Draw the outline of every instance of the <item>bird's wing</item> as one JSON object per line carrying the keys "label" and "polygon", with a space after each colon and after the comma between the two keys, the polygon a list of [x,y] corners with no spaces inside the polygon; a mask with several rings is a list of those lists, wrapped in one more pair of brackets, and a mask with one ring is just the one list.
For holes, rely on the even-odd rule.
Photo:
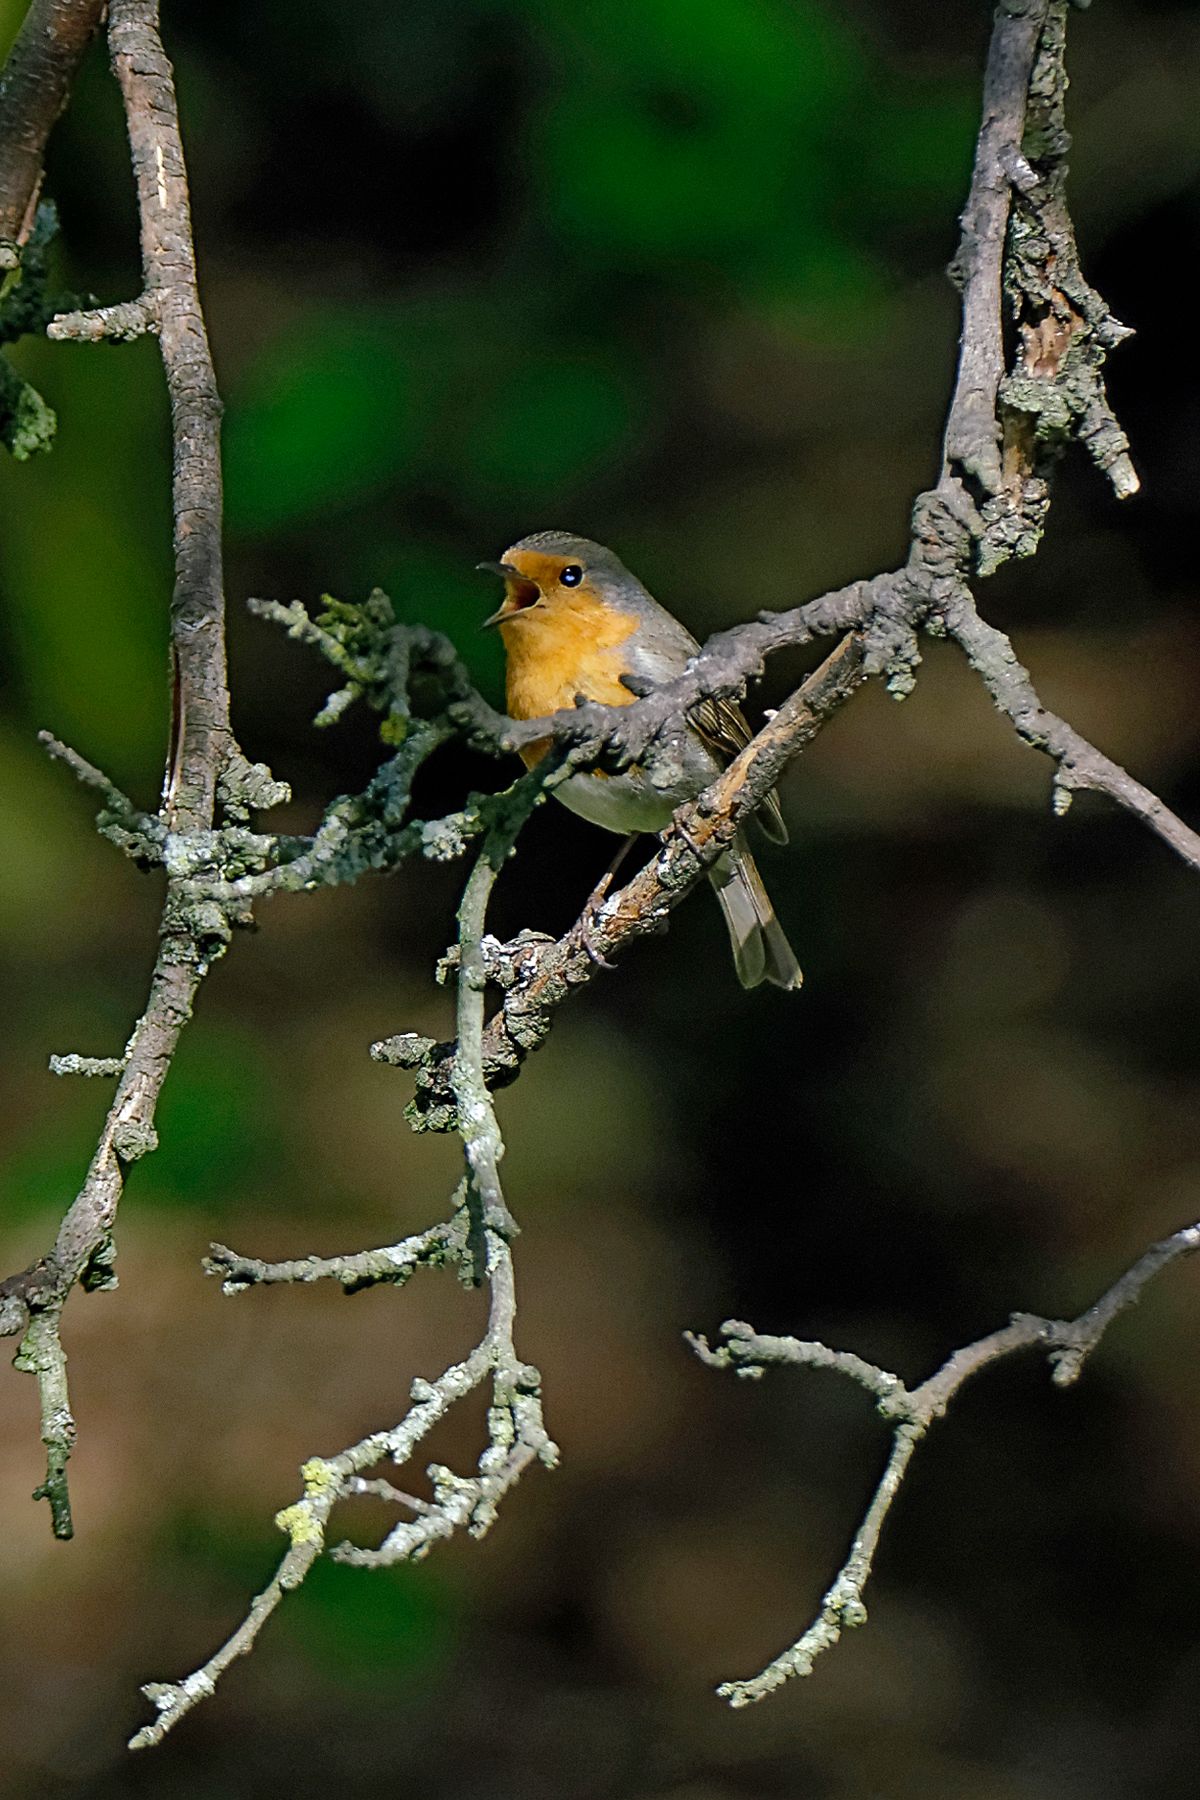
{"label": "bird's wing", "polygon": [[[642,595],[639,610],[643,628],[632,641],[629,673],[661,686],[679,675],[689,659],[699,653],[700,645],[679,621],[648,594]],[[751,741],[752,731],[740,707],[730,700],[705,698],[687,715],[699,736],[722,764],[727,764]],[[787,843],[788,835],[774,790],[762,802],[757,816],[766,836],[777,843]]]}
{"label": "bird's wing", "polygon": [[[751,729],[740,707],[730,700],[706,698],[690,711],[689,716],[697,732],[724,764],[733,760],[752,739]],[[782,845],[789,840],[776,792],[772,790],[762,802],[757,816],[766,836]]]}

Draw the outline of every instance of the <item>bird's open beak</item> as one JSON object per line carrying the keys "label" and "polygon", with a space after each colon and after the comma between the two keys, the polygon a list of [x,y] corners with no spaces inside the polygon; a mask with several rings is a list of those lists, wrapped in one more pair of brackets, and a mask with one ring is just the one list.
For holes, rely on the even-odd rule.
{"label": "bird's open beak", "polygon": [[499,576],[505,583],[506,590],[505,601],[499,609],[483,621],[480,628],[485,629],[492,627],[529,609],[540,601],[541,593],[537,585],[512,565],[502,562],[484,561],[475,566],[478,570]]}

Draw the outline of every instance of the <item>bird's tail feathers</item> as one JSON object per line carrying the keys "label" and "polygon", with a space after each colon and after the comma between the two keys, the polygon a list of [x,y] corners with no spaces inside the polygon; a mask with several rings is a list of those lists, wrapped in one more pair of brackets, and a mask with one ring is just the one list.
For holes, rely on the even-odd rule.
{"label": "bird's tail feathers", "polygon": [[732,849],[711,866],[709,877],[727,925],[738,977],[744,987],[753,988],[765,980],[784,989],[798,989],[802,983],[802,972],[773,907],[744,838],[739,834]]}

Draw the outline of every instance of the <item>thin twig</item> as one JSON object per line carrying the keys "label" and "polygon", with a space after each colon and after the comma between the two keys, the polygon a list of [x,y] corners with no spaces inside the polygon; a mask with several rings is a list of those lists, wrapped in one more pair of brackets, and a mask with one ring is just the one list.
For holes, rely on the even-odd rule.
{"label": "thin twig", "polygon": [[154,314],[172,414],[175,585],[171,608],[172,644],[178,683],[177,749],[166,811],[175,830],[204,829],[211,824],[218,780],[232,751],[225,653],[222,552],[221,405],[198,290],[187,177],[172,69],[159,36],[159,0],[110,0],[109,34],[112,63],[124,100],[138,198],[144,290],[141,303]]}
{"label": "thin twig", "polygon": [[934,1422],[942,1418],[966,1381],[1011,1355],[1034,1349],[1047,1355],[1056,1385],[1071,1385],[1112,1321],[1137,1302],[1148,1283],[1168,1265],[1200,1250],[1200,1224],[1195,1224],[1152,1246],[1092,1305],[1072,1321],[1019,1313],[1005,1326],[955,1353],[919,1386],[908,1387],[899,1376],[819,1342],[758,1335],[742,1322],[729,1321],[720,1328],[721,1343],[713,1349],[702,1336],[687,1335],[692,1346],[707,1366],[730,1369],[743,1376],[758,1377],[769,1367],[798,1366],[834,1371],[872,1393],[881,1416],[895,1424],[886,1465],[846,1559],[822,1601],[816,1617],[798,1640],[753,1677],[723,1683],[716,1691],[736,1708],[758,1702],[791,1678],[810,1674],[818,1656],[838,1643],[842,1630],[864,1625],[868,1614],[863,1599],[883,1528],[917,1448]]}
{"label": "thin twig", "polygon": [[[336,1561],[375,1569],[414,1559],[463,1528],[478,1537],[490,1527],[504,1496],[534,1460],[553,1467],[558,1453],[544,1426],[540,1372],[521,1361],[515,1346],[516,1292],[509,1238],[516,1229],[501,1189],[498,1166],[503,1147],[482,1068],[483,1001],[486,978],[483,944],[490,891],[517,833],[541,794],[542,777],[535,774],[516,784],[489,834],[465,891],[460,913],[457,972],[460,1051],[456,1079],[464,1143],[490,1301],[487,1327],[477,1347],[434,1381],[414,1380],[408,1415],[390,1431],[374,1433],[332,1459],[314,1458],[303,1466],[303,1494],[275,1519],[291,1543],[275,1575],[231,1637],[195,1673],[178,1683],[149,1683],[143,1690],[159,1715],[130,1740],[133,1750],[157,1744],[214,1686],[230,1663],[250,1650],[286,1593],[301,1583],[326,1546],[330,1514],[340,1499],[370,1493],[393,1500],[410,1512],[373,1548],[341,1543],[327,1552]],[[473,1476],[458,1476],[441,1464],[428,1468],[433,1501],[416,1500],[363,1472],[385,1458],[401,1467],[446,1412],[491,1377],[487,1443]],[[348,1285],[380,1278],[376,1258],[395,1259],[392,1252],[269,1266],[214,1246],[209,1271],[225,1275],[227,1292],[264,1280],[312,1280],[331,1273]],[[403,1263],[382,1278],[394,1279],[421,1264],[474,1254],[454,1220],[398,1247]]]}
{"label": "thin twig", "polygon": [[215,1242],[203,1262],[205,1273],[221,1278],[223,1294],[235,1295],[257,1285],[310,1283],[323,1279],[336,1279],[348,1294],[376,1284],[403,1285],[419,1267],[463,1262],[467,1255],[467,1219],[462,1208],[466,1195],[460,1191],[459,1208],[452,1219],[387,1247],[332,1257],[314,1257],[273,1262],[245,1256]]}
{"label": "thin twig", "polygon": [[135,300],[116,303],[99,308],[59,314],[47,325],[47,336],[54,341],[102,342],[129,342],[158,329],[158,312],[156,296],[144,294]]}
{"label": "thin twig", "polygon": [[1074,792],[1088,789],[1107,795],[1156,834],[1191,867],[1200,871],[1200,834],[1178,817],[1163,801],[1041,703],[1028,672],[1018,659],[1009,638],[981,618],[974,606],[960,602],[947,607],[942,615],[948,634],[958,643],[985,684],[998,709],[1011,720],[1021,739],[1051,756],[1058,765],[1054,778],[1054,806],[1060,816],[1067,810]]}
{"label": "thin twig", "polygon": [[47,731],[38,733],[39,741],[52,759],[61,762],[73,772],[81,784],[99,795],[102,802],[102,817],[106,823],[106,834],[130,854],[143,858],[149,857],[160,860],[167,833],[165,825],[157,816],[144,813],[103,773],[72,748],[64,744]]}
{"label": "thin twig", "polygon": [[[341,1499],[361,1493],[362,1473],[385,1459],[402,1467],[444,1415],[492,1374],[496,1394],[512,1392],[506,1404],[495,1403],[489,1414],[489,1441],[475,1477],[459,1478],[437,1464],[429,1469],[434,1501],[413,1508],[406,1496],[399,1502],[416,1515],[393,1529],[376,1551],[341,1544],[328,1552],[337,1560],[351,1563],[390,1564],[419,1557],[462,1526],[479,1536],[493,1520],[496,1503],[528,1463],[538,1457],[551,1466],[558,1454],[543,1429],[536,1372],[518,1364],[511,1342],[515,1313],[511,1258],[504,1240],[489,1232],[489,1267],[492,1302],[486,1334],[468,1357],[446,1369],[435,1381],[413,1380],[411,1409],[394,1429],[373,1433],[332,1458],[313,1457],[302,1466],[302,1495],[276,1516],[276,1525],[289,1537],[290,1545],[274,1575],[228,1640],[194,1673],[178,1683],[148,1683],[142,1690],[159,1715],[130,1740],[131,1750],[155,1746],[201,1700],[212,1695],[222,1674],[238,1657],[248,1653],[285,1595],[301,1584],[326,1546],[330,1514]],[[512,1369],[519,1369],[524,1391],[512,1384]]]}

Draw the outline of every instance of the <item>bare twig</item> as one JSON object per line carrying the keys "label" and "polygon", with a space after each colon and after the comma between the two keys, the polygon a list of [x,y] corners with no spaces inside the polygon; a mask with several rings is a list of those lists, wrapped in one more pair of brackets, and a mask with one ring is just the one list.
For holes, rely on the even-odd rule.
{"label": "bare twig", "polygon": [[47,334],[53,341],[105,342],[129,342],[156,330],[158,325],[158,310],[155,295],[144,294],[135,300],[115,303],[107,306],[57,315],[48,325]]}
{"label": "bare twig", "polygon": [[450,1220],[384,1248],[331,1257],[314,1256],[272,1263],[241,1255],[218,1243],[213,1243],[203,1265],[206,1273],[221,1278],[223,1294],[234,1295],[256,1285],[309,1283],[328,1278],[337,1280],[348,1294],[376,1284],[403,1285],[419,1267],[455,1263],[470,1266],[464,1184],[459,1196],[459,1209]]}
{"label": "bare twig", "polygon": [[158,33],[159,0],[110,0],[109,33],[112,62],[124,101],[138,197],[144,288],[141,304],[155,317],[172,413],[175,586],[172,602],[172,646],[178,685],[177,746],[166,811],[175,830],[204,829],[212,820],[217,782],[232,754],[225,658],[220,440],[221,405],[198,291],[187,179],[172,70]]}
{"label": "bare twig", "polygon": [[43,156],[48,138],[65,105],[73,78],[103,14],[105,0],[32,0],[0,76],[0,272],[19,266],[20,250],[32,227],[41,186]]}
{"label": "bare twig", "polygon": [[1054,809],[1060,815],[1068,809],[1073,792],[1089,789],[1106,795],[1152,830],[1191,867],[1200,871],[1200,835],[1169,809],[1162,800],[1042,704],[1008,637],[981,619],[976,608],[959,600],[947,607],[942,615],[948,632],[983,679],[998,709],[1007,716],[1025,741],[1049,754],[1058,765],[1054,777]]}
{"label": "bare twig", "polygon": [[99,795],[102,803],[100,815],[102,832],[128,854],[145,861],[162,861],[167,835],[166,826],[158,816],[144,813],[103,773],[72,748],[62,743],[49,732],[39,732],[39,741],[50,756],[70,769],[82,785]]}
{"label": "bare twig", "polygon": [[415,1501],[386,1484],[387,1496],[416,1515],[394,1527],[376,1550],[366,1550],[344,1543],[327,1552],[337,1561],[373,1566],[417,1559],[460,1528],[480,1537],[494,1521],[498,1502],[534,1459],[553,1467],[558,1454],[543,1425],[539,1374],[517,1358],[513,1342],[516,1306],[511,1256],[504,1239],[489,1231],[487,1277],[493,1294],[487,1329],[478,1346],[461,1362],[450,1366],[435,1381],[413,1380],[410,1411],[396,1428],[371,1434],[333,1458],[311,1458],[302,1468],[302,1495],[275,1518],[291,1543],[270,1583],[253,1601],[245,1619],[211,1658],[181,1683],[149,1683],[143,1690],[159,1715],[130,1740],[131,1749],[157,1744],[198,1702],[214,1693],[217,1681],[234,1660],[252,1650],[259,1633],[286,1594],[301,1584],[326,1546],[329,1519],[335,1505],[344,1498],[385,1491],[362,1473],[385,1459],[403,1467],[442,1416],[491,1376],[493,1390],[488,1442],[473,1477],[458,1477],[441,1465],[431,1465],[432,1502]]}
{"label": "bare twig", "polygon": [[1072,1321],[1015,1313],[1007,1325],[954,1353],[936,1372],[916,1387],[850,1353],[793,1338],[761,1336],[741,1322],[729,1321],[720,1327],[721,1343],[714,1349],[702,1336],[687,1335],[695,1351],[710,1367],[731,1369],[742,1376],[759,1377],[768,1367],[795,1366],[832,1370],[871,1392],[881,1416],[895,1425],[886,1466],[853,1541],[849,1555],[824,1596],[818,1614],[800,1638],[754,1677],[724,1683],[716,1690],[736,1708],[758,1702],[793,1676],[810,1675],[818,1655],[836,1645],[843,1630],[863,1625],[868,1617],[863,1597],[884,1525],[917,1448],[933,1423],[944,1415],[963,1385],[975,1375],[1016,1353],[1035,1349],[1048,1355],[1055,1385],[1070,1386],[1114,1319],[1137,1302],[1147,1284],[1168,1265],[1200,1249],[1200,1223],[1183,1229],[1148,1249],[1094,1304]]}
{"label": "bare twig", "polygon": [[[155,0],[110,0],[109,37],[113,66],[122,87],[138,189],[146,305],[153,304],[172,410],[175,584],[171,607],[171,639],[180,695],[174,791],[161,822],[148,820],[82,758],[49,739],[49,748],[101,794],[118,830],[151,847],[165,843],[165,832],[203,832],[212,826],[218,782],[231,756],[225,662],[221,549],[220,406],[197,292],[187,189],[172,73],[158,36]],[[154,1114],[159,1093],[200,982],[231,933],[229,915],[219,904],[190,895],[170,880],[147,1006],[132,1034],[113,1103],[83,1185],[63,1220],[53,1250],[29,1270],[5,1282],[4,1329],[26,1333],[16,1364],[37,1375],[49,1472],[40,1493],[49,1499],[55,1535],[72,1535],[65,1469],[75,1435],[58,1332],[62,1309],[77,1280],[89,1288],[114,1286],[111,1234],[128,1166],[156,1145]]]}
{"label": "bare twig", "polygon": [[991,38],[984,80],[981,123],[970,189],[962,217],[960,246],[952,269],[963,289],[962,328],[956,385],[944,432],[943,478],[962,471],[990,495],[1001,487],[1000,426],[997,416],[997,398],[1005,364],[1001,324],[1001,288],[1011,191],[1010,169],[1020,154],[1027,102],[1036,51],[1047,13],[1047,0],[1025,0],[1022,5],[1005,4]]}

